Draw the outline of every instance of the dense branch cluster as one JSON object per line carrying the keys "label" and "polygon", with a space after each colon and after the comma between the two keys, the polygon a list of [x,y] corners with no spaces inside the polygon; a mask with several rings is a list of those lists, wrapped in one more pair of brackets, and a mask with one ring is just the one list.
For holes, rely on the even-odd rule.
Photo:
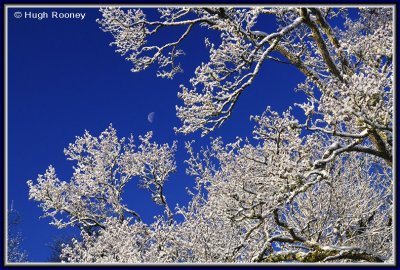
{"label": "dense branch cluster", "polygon": [[[137,177],[140,182],[141,186],[151,191],[153,200],[159,204],[163,204],[170,213],[163,191],[163,186],[168,177],[176,168],[173,157],[176,149],[176,142],[171,147],[167,144],[161,145],[150,142],[152,135],[151,131],[143,137],[139,137],[140,145],[136,147],[132,135],[126,144],[124,138],[118,139],[115,129],[111,126],[97,137],[93,137],[87,130],[83,137],[77,137],[75,143],[71,144],[64,151],[68,159],[76,162],[73,175],[69,182],[58,179],[54,167],[49,166],[44,175],[39,175],[36,185],[32,181],[28,181],[30,199],[40,201],[45,214],[53,219],[52,224],[60,228],[72,225],[77,225],[85,231],[91,231],[95,227],[106,228],[105,221],[111,217],[124,221],[127,214],[134,217],[140,221],[140,217],[137,212],[127,207],[122,200],[125,185]],[[65,213],[69,218],[65,220]]]}
{"label": "dense branch cluster", "polygon": [[[353,10],[341,8],[268,8],[188,7],[184,8],[161,8],[149,15],[141,9],[101,8],[102,17],[98,21],[104,31],[113,34],[116,50],[132,62],[134,72],[142,71],[152,65],[159,65],[158,76],[172,78],[183,69],[177,61],[184,54],[181,44],[196,26],[211,31],[204,44],[209,50],[209,61],[198,66],[189,86],[182,85],[178,96],[184,103],[176,108],[183,125],[175,130],[186,134],[199,131],[204,135],[216,129],[229,118],[240,96],[256,79],[265,60],[293,65],[306,76],[295,90],[304,93],[306,101],[293,104],[304,111],[304,122],[294,115],[292,107],[280,114],[269,107],[260,115],[250,117],[255,123],[252,138],[239,138],[230,144],[217,137],[197,153],[190,141],[185,144],[189,157],[186,161],[187,175],[195,178],[195,187],[188,190],[192,200],[185,206],[169,207],[163,188],[165,182],[176,169],[174,155],[177,149],[177,143],[161,145],[151,142],[151,132],[140,138],[140,146],[135,146],[132,136],[128,142],[118,139],[115,128],[110,127],[97,138],[87,132],[65,150],[66,157],[77,162],[71,181],[67,182],[58,179],[52,166],[34,183],[29,180],[30,198],[40,202],[46,216],[53,217],[53,223],[60,228],[71,225],[80,225],[82,237],[64,247],[62,257],[65,262],[384,262],[393,262],[393,137],[393,10],[389,8],[359,8],[356,15],[349,15]],[[140,186],[148,190],[154,202],[164,207],[164,214],[155,218],[153,223],[147,224],[142,221],[138,212],[123,204],[121,196],[127,183],[137,178]],[[181,33],[165,43],[156,38],[160,31],[172,28]],[[262,27],[266,21],[275,23],[275,30],[268,32]]]}

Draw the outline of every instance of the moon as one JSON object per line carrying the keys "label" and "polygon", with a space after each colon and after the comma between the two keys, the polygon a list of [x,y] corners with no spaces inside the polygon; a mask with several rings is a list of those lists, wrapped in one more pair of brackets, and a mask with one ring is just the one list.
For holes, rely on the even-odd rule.
{"label": "moon", "polygon": [[150,112],[152,113],[149,113],[147,118],[150,123],[153,123],[154,121],[155,116],[155,112]]}

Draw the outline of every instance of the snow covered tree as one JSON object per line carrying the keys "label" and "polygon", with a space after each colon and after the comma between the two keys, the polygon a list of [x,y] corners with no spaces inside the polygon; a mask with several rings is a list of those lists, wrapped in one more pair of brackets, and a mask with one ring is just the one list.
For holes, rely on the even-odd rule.
{"label": "snow covered tree", "polygon": [[62,261],[61,257],[62,251],[65,245],[72,245],[72,239],[73,239],[77,238],[72,235],[60,235],[62,236],[58,236],[54,237],[52,241],[46,246],[50,248],[50,251],[51,249],[50,255],[48,258],[48,262],[60,262]]}
{"label": "snow covered tree", "polygon": [[[222,138],[215,139],[197,154],[190,143],[185,144],[189,154],[187,174],[196,179],[195,189],[190,191],[192,199],[186,207],[169,208],[162,186],[176,167],[173,156],[176,150],[176,142],[172,146],[150,143],[151,133],[140,138],[141,144],[136,148],[131,137],[128,143],[117,138],[115,129],[110,127],[97,138],[87,133],[64,151],[68,158],[79,163],[70,182],[59,181],[52,166],[35,184],[29,180],[30,198],[40,202],[46,216],[50,216],[59,228],[75,224],[82,228],[82,240],[64,247],[62,255],[65,261],[76,262],[377,262],[393,262],[393,191],[392,158],[393,138],[393,8],[357,8],[357,15],[349,15],[353,10],[341,8],[265,8],[191,7],[158,9],[158,19],[147,15],[144,9],[113,8],[101,8],[102,18],[98,20],[103,31],[113,34],[116,50],[132,62],[134,72],[142,71],[154,64],[159,66],[158,77],[171,78],[183,70],[177,60],[183,54],[181,42],[189,37],[196,26],[214,32],[204,40],[211,56],[209,62],[199,64],[189,86],[182,86],[178,95],[184,105],[175,107],[183,125],[175,130],[184,134],[200,131],[204,136],[219,127],[229,118],[240,96],[256,79],[264,62],[271,61],[293,65],[306,76],[296,89],[304,93],[306,98],[293,105],[304,110],[304,122],[294,115],[291,108],[279,114],[268,107],[262,115],[250,117],[256,123],[251,139],[239,139],[231,143],[224,143]],[[149,190],[154,202],[164,207],[165,215],[157,217],[152,224],[143,224],[138,213],[122,203],[121,195],[127,182],[138,177],[141,186]],[[173,40],[160,44],[157,34],[168,28],[182,29],[182,33]],[[275,31],[266,32],[261,21],[273,19],[276,24]],[[174,215],[183,215],[183,222],[177,222]]]}
{"label": "snow covered tree", "polygon": [[21,248],[21,244],[23,240],[22,236],[18,230],[18,224],[20,224],[21,220],[20,214],[11,205],[11,209],[7,213],[8,220],[7,229],[8,234],[7,237],[7,262],[26,262],[28,259],[28,254]]}
{"label": "snow covered tree", "polygon": [[[241,93],[251,85],[265,61],[274,61],[287,63],[296,66],[306,77],[305,82],[299,85],[299,89],[305,92],[309,97],[309,102],[302,105],[308,117],[305,128],[326,133],[336,137],[350,138],[361,142],[351,146],[345,151],[363,151],[384,158],[386,162],[391,163],[391,128],[393,93],[393,73],[392,69],[393,39],[393,8],[369,8],[359,9],[358,19],[351,19],[346,9],[324,8],[264,8],[260,7],[247,9],[229,8],[164,8],[158,9],[160,20],[148,20],[143,9],[124,10],[117,8],[101,8],[103,18],[98,21],[105,32],[110,32],[116,40],[111,44],[134,65],[131,71],[138,72],[158,62],[159,68],[158,76],[171,78],[182,69],[177,58],[185,53],[179,47],[180,43],[189,37],[193,28],[198,26],[220,32],[220,40],[213,42],[206,37],[205,44],[210,49],[210,59],[208,63],[203,63],[196,69],[194,77],[190,81],[191,87],[181,86],[182,90],[178,96],[183,100],[184,106],[177,106],[177,115],[182,121],[182,127],[178,128],[178,132],[188,133],[201,130],[204,135],[222,124],[230,115]],[[182,33],[175,41],[162,44],[153,44],[159,40],[152,38],[162,30],[168,28],[182,27]],[[256,24],[265,17],[276,17],[276,31],[269,33],[262,30],[262,24]],[[356,146],[367,139],[372,143],[372,147],[364,148]],[[279,53],[278,57],[272,56],[273,52]],[[340,24],[338,16],[345,22]]]}
{"label": "snow covered tree", "polygon": [[29,198],[40,202],[45,213],[44,215],[52,218],[52,224],[60,228],[75,225],[86,231],[92,232],[105,227],[106,218],[114,217],[123,222],[128,215],[140,221],[139,214],[125,205],[122,200],[125,185],[135,178],[139,178],[141,186],[149,190],[153,199],[156,203],[164,206],[167,215],[172,220],[172,215],[163,192],[163,186],[168,177],[176,168],[173,156],[176,149],[176,142],[171,146],[166,144],[160,145],[150,142],[152,135],[151,131],[143,137],[139,137],[140,145],[136,146],[132,135],[126,144],[124,138],[118,139],[115,129],[111,125],[96,138],[86,131],[83,137],[76,137],[76,141],[63,151],[68,159],[76,162],[73,175],[69,181],[62,181],[57,177],[54,166],[49,166],[44,175],[39,175],[36,185],[29,179]]}

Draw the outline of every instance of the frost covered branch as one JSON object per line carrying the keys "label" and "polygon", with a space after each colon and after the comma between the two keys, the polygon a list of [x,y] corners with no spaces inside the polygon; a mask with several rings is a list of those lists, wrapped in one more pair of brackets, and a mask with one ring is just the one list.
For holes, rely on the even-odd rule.
{"label": "frost covered branch", "polygon": [[76,162],[73,175],[68,182],[58,179],[54,167],[50,165],[44,175],[39,175],[36,185],[32,180],[28,180],[29,192],[29,198],[38,201],[44,212],[44,216],[52,217],[52,223],[59,228],[75,225],[88,229],[99,228],[105,229],[105,220],[110,217],[114,217],[121,221],[126,220],[126,213],[140,221],[140,217],[137,212],[127,207],[123,202],[122,197],[126,184],[136,178],[140,179],[141,186],[149,190],[155,203],[163,205],[168,216],[172,215],[163,193],[163,187],[170,174],[175,171],[174,153],[176,149],[176,142],[171,148],[168,144],[160,145],[150,142],[152,135],[151,131],[143,137],[139,137],[141,144],[136,147],[132,136],[125,143],[125,138],[118,139],[115,129],[111,125],[97,137],[93,137],[87,130],[83,137],[76,137],[76,141],[63,151],[68,159]]}

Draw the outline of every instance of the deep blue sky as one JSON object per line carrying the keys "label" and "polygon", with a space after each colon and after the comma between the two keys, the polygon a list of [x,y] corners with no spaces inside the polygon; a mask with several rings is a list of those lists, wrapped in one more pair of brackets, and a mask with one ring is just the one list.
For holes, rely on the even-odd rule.
{"label": "deep blue sky", "polygon": [[[45,19],[40,21],[32,19],[14,18],[14,11],[35,11],[31,9],[9,9],[8,28],[8,176],[8,202],[14,201],[14,207],[23,217],[19,228],[24,238],[23,248],[28,251],[30,261],[46,261],[51,251],[47,246],[54,236],[72,233],[67,230],[59,230],[49,224],[49,218],[39,219],[43,212],[36,202],[28,200],[27,179],[36,180],[38,174],[42,174],[50,164],[54,165],[60,179],[67,180],[71,177],[73,163],[65,159],[63,149],[85,130],[96,136],[112,123],[121,138],[133,133],[136,138],[153,129],[155,141],[162,143],[179,140],[177,157],[178,173],[172,176],[164,189],[172,209],[176,203],[184,204],[188,202],[185,187],[193,187],[195,181],[186,175],[183,162],[187,157],[183,141],[197,139],[196,147],[209,142],[211,137],[223,136],[228,143],[238,136],[250,136],[254,123],[248,120],[250,115],[261,114],[269,104],[277,111],[283,111],[294,102],[302,99],[301,94],[292,91],[304,76],[291,66],[272,62],[265,63],[258,78],[242,95],[230,119],[217,131],[201,139],[199,133],[188,136],[174,134],[173,127],[181,125],[175,114],[175,104],[181,104],[177,96],[180,83],[188,86],[196,65],[208,59],[208,50],[203,47],[204,35],[212,33],[197,27],[188,40],[182,44],[186,55],[181,59],[185,72],[172,80],[157,78],[153,67],[139,74],[130,72],[132,64],[114,52],[115,48],[109,46],[111,35],[100,30],[95,20],[101,16],[97,8],[87,9],[80,8],[72,9],[36,9],[36,11],[52,11],[85,12],[85,20],[65,20]],[[126,191],[125,198],[131,208],[139,212],[146,222],[150,222],[153,216],[162,212],[162,208],[154,205],[151,201],[149,193],[131,184]],[[147,121],[147,116],[152,111],[156,112],[154,124]],[[165,31],[159,38],[163,40],[175,34]]]}

